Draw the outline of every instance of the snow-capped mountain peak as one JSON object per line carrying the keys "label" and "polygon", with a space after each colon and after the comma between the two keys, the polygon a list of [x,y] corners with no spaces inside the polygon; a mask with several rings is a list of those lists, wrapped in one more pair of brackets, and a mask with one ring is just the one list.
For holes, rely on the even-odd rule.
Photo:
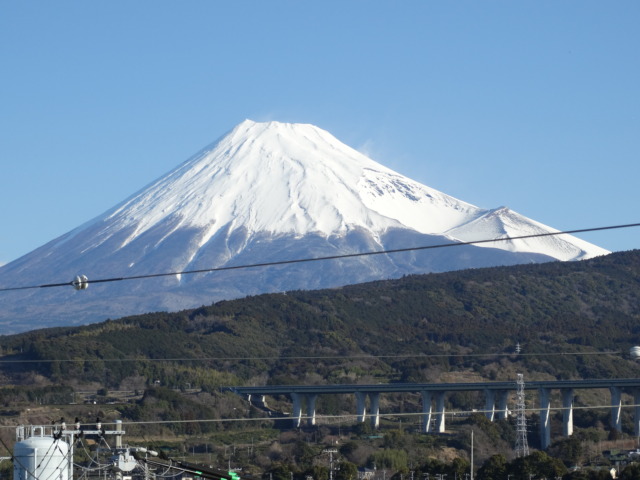
{"label": "snow-capped mountain peak", "polygon": [[[258,232],[303,236],[307,234],[342,235],[354,229],[364,229],[377,238],[390,228],[408,228],[423,234],[446,234],[453,239],[464,241],[511,236],[523,231],[528,233],[549,231],[549,227],[527,219],[504,207],[487,211],[420,184],[383,166],[341,142],[324,130],[309,124],[261,123],[245,120],[225,136],[98,219],[104,224],[99,243],[126,227],[131,227],[129,236],[122,241],[122,248],[142,234],[165,222],[171,222],[173,232],[185,228],[196,228],[202,231],[198,242],[201,246],[223,229],[230,233],[241,227],[250,234]],[[541,241],[494,244],[495,248],[542,253],[564,260],[608,253],[584,242],[568,247],[562,237]]]}
{"label": "snow-capped mountain peak", "polygon": [[271,122],[259,123],[245,120],[224,137],[98,219],[105,224],[101,240],[126,227],[134,227],[122,246],[159,224],[171,219],[175,229],[192,227],[207,230],[201,240],[205,242],[223,228],[242,228],[250,232],[303,235],[313,233],[325,235],[340,235],[355,228],[363,228],[377,235],[393,227],[408,227],[423,233],[439,233],[458,224],[477,208],[422,185],[392,171],[342,143],[330,134],[312,125]]}
{"label": "snow-capped mountain peak", "polygon": [[[339,254],[519,236],[555,231],[506,208],[485,210],[421,184],[378,163],[336,139],[333,135],[313,125],[272,122],[260,123],[246,120],[215,142],[107,212],[0,269],[0,284],[55,282],[82,273],[92,278],[174,272]],[[97,294],[92,310],[81,299],[61,301],[57,317],[53,293],[46,311],[56,319],[75,311],[83,313],[73,323],[153,310],[184,308],[216,300],[270,291],[326,287],[409,274],[535,261],[583,259],[609,252],[571,236],[563,235],[489,244],[441,250],[436,254],[362,257],[347,264],[326,262],[297,267],[281,276],[278,269],[260,273],[239,271],[220,279],[210,275],[196,281],[179,276],[165,277],[161,285],[141,282],[132,287],[96,286],[83,293],[85,299]],[[0,312],[0,318],[26,318],[34,310],[17,308]]]}

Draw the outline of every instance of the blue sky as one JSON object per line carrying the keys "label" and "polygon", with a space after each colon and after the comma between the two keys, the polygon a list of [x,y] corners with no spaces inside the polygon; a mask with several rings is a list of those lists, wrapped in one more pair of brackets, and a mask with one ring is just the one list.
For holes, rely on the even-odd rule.
{"label": "blue sky", "polygon": [[[639,222],[640,112],[640,2],[634,1],[357,1],[146,1],[73,2],[63,1],[3,2],[0,6],[0,143],[1,173],[0,264],[9,262],[93,218],[159,177],[245,119],[313,123],[376,160],[424,184],[486,209],[504,206],[557,229],[578,229]],[[614,251],[640,248],[640,228],[582,235],[587,240]]]}

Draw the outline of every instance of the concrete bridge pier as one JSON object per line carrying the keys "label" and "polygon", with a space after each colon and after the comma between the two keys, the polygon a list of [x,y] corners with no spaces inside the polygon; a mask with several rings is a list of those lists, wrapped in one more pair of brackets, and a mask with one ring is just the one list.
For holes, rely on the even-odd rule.
{"label": "concrete bridge pier", "polygon": [[506,419],[508,415],[508,405],[509,391],[505,390],[500,390],[502,391],[498,391],[498,409],[496,413],[498,419]]}
{"label": "concrete bridge pier", "polygon": [[316,426],[316,408],[317,394],[306,394],[307,410],[307,422],[308,426]]}
{"label": "concrete bridge pier", "polygon": [[380,395],[379,392],[369,394],[370,401],[371,417],[371,426],[376,430],[379,426],[380,421],[379,408],[379,399]]}
{"label": "concrete bridge pier", "polygon": [[294,428],[299,428],[302,423],[302,411],[303,399],[306,404],[307,410],[307,424],[313,427],[316,423],[316,408],[317,394],[302,394],[291,392],[290,395],[293,405],[292,410],[292,423]]}
{"label": "concrete bridge pier", "polygon": [[446,428],[445,421],[445,391],[440,391],[436,393],[436,412],[437,410],[436,431],[439,433],[444,433]]}
{"label": "concrete bridge pier", "polygon": [[357,419],[358,423],[363,423],[366,418],[366,406],[365,402],[366,398],[366,393],[360,392],[355,392],[356,399],[356,403]]}
{"label": "concrete bridge pier", "polygon": [[550,423],[550,388],[539,388],[540,414],[540,429],[541,449],[546,449],[551,444],[550,437],[551,430]]}
{"label": "concrete bridge pier", "polygon": [[485,400],[485,409],[484,407],[485,416],[492,422],[494,421],[495,411],[495,390],[486,389],[484,390]]}
{"label": "concrete bridge pier", "polygon": [[622,430],[622,423],[621,419],[622,403],[621,388],[612,386],[610,387],[611,397],[611,404],[612,408],[611,413],[611,427],[621,432]]}
{"label": "concrete bridge pier", "polygon": [[356,399],[357,419],[358,423],[364,423],[366,419],[366,398],[368,395],[370,400],[371,420],[371,424],[373,428],[378,428],[380,416],[379,413],[379,402],[380,392],[355,392]]}
{"label": "concrete bridge pier", "polygon": [[292,392],[290,395],[293,404],[292,417],[292,423],[294,428],[298,428],[301,426],[302,414],[301,398],[300,394]]}
{"label": "concrete bridge pier", "polygon": [[431,391],[421,391],[422,401],[422,422],[421,431],[424,433],[429,433],[431,429],[432,413],[432,396]]}
{"label": "concrete bridge pier", "polygon": [[486,417],[492,422],[496,419],[506,419],[508,415],[508,396],[509,392],[506,390],[500,390],[484,389],[485,401],[485,407],[484,412]]}
{"label": "concrete bridge pier", "polygon": [[567,437],[573,435],[573,402],[574,398],[573,389],[570,388],[566,389],[561,389],[562,400],[563,406],[563,435]]}

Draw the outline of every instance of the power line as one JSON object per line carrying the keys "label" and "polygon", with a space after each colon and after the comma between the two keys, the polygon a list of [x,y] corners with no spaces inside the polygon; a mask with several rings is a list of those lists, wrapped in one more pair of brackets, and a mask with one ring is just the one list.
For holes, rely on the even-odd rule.
{"label": "power line", "polygon": [[[264,416],[262,417],[240,418],[214,418],[155,420],[123,420],[120,425],[124,427],[128,426],[161,425],[200,424],[213,423],[217,424],[255,422],[293,420],[292,416]],[[313,417],[303,414],[294,418],[304,420],[314,418],[318,422],[325,420],[336,420],[355,421],[358,415],[354,413],[326,414],[317,414]],[[584,405],[573,405],[570,410],[598,410],[616,408],[628,409],[640,407],[638,404],[631,403],[622,405],[612,404]],[[419,418],[424,417],[425,413],[420,411],[414,412],[380,412],[376,415],[381,418]],[[445,416],[451,418],[458,418],[475,414],[486,414],[492,411],[483,409],[461,410],[453,410],[449,409],[445,411]],[[565,412],[570,407],[554,406],[547,408],[553,412]],[[524,412],[531,413],[540,413],[540,407],[527,407]],[[16,425],[0,425],[0,431],[4,429],[15,429]],[[104,426],[114,424],[110,422],[102,422]],[[90,422],[82,425],[91,426]],[[367,417],[373,414],[367,413]]]}
{"label": "power line", "polygon": [[605,355],[620,355],[622,351],[604,351],[600,352],[551,352],[529,353],[476,353],[452,354],[448,353],[438,354],[365,355],[305,356],[253,356],[217,357],[148,358],[144,357],[122,358],[90,358],[84,359],[80,358],[66,359],[24,359],[0,360],[0,364],[24,363],[73,363],[77,362],[94,363],[100,362],[104,363],[119,362],[186,362],[209,361],[253,361],[286,360],[344,360],[367,359],[420,359],[435,358],[508,357],[541,356],[547,357],[556,356],[582,356]]}
{"label": "power line", "polygon": [[86,289],[90,283],[106,283],[129,280],[137,280],[161,277],[225,271],[302,263],[351,258],[366,256],[401,253],[405,252],[426,250],[498,242],[572,234],[618,229],[636,227],[640,226],[640,223],[620,225],[550,232],[508,237],[462,242],[413,247],[327,256],[277,261],[202,269],[139,275],[108,278],[89,281],[86,276],[78,277],[71,282],[54,283],[28,286],[0,288],[0,292],[56,287],[73,286],[77,289]]}

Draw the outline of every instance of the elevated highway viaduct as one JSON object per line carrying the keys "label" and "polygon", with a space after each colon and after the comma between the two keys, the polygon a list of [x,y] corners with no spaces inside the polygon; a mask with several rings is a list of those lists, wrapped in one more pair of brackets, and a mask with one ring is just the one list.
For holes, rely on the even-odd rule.
{"label": "elevated highway viaduct", "polygon": [[[302,405],[306,405],[308,425],[316,425],[316,402],[318,395],[353,394],[356,398],[356,414],[359,422],[364,422],[367,415],[365,398],[369,398],[369,413],[373,428],[378,427],[380,418],[379,400],[382,393],[416,393],[422,396],[422,429],[424,433],[445,431],[445,400],[448,393],[466,391],[483,392],[485,401],[484,414],[492,421],[497,418],[506,418],[508,411],[508,400],[510,392],[515,391],[517,387],[515,380],[498,382],[446,383],[406,383],[363,385],[289,385],[276,386],[224,387],[251,400],[257,397],[264,403],[264,396],[287,395],[293,402],[292,421],[294,427],[299,427],[302,422]],[[640,438],[640,379],[597,379],[595,380],[574,380],[532,381],[525,384],[525,390],[536,390],[538,395],[540,418],[540,436],[543,449],[550,445],[551,391],[559,390],[562,401],[563,423],[563,436],[570,436],[573,432],[573,413],[574,391],[578,389],[606,389],[610,392],[611,426],[621,432],[622,392],[627,393],[633,396],[634,420],[634,431],[636,436]]]}

